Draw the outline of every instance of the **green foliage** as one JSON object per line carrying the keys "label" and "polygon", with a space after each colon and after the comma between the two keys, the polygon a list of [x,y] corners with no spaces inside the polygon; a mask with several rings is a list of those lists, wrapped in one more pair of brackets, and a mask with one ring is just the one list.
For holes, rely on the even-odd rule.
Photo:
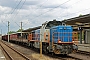
{"label": "green foliage", "polygon": [[15,31],[10,31],[9,34],[16,33]]}
{"label": "green foliage", "polygon": [[[21,32],[21,29],[20,29],[16,32]],[[22,30],[23,32],[23,29]]]}
{"label": "green foliage", "polygon": [[[21,32],[21,29],[20,29],[16,31],[10,31],[9,34],[16,33],[17,32]],[[23,29],[22,30],[23,32]],[[8,34],[8,33],[7,32],[7,34]]]}
{"label": "green foliage", "polygon": [[79,17],[84,15],[80,14]]}

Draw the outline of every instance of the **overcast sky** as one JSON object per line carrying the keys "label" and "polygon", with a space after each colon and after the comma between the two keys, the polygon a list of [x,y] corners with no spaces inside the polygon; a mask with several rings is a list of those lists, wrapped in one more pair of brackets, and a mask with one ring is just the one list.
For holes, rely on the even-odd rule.
{"label": "overcast sky", "polygon": [[20,29],[20,23],[22,20],[23,24],[23,29],[26,29],[38,26],[42,26],[40,25],[46,21],[50,21],[54,19],[55,19],[59,21],[63,21],[62,20],[71,18],[79,16],[81,13],[82,15],[89,14],[90,12],[90,0],[0,0],[0,31],[2,28],[2,33],[5,34],[7,33],[8,29],[8,20],[10,23],[10,31],[18,31],[16,30]]}

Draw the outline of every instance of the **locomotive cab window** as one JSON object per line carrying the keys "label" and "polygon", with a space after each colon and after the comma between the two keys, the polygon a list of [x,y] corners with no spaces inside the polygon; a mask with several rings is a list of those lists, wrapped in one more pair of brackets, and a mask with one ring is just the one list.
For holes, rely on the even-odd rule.
{"label": "locomotive cab window", "polygon": [[60,21],[52,20],[54,21],[49,21],[46,26],[46,29],[50,29],[52,27],[62,25],[62,22]]}

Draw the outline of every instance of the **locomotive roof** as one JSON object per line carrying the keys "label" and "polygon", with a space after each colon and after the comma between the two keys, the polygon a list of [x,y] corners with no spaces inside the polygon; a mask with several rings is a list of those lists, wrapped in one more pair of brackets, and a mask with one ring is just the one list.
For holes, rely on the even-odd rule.
{"label": "locomotive roof", "polygon": [[[52,20],[54,21],[48,21],[47,23],[47,21],[44,23],[42,24],[48,24],[46,23],[51,24],[56,24],[56,25],[60,24],[61,26],[62,22],[60,21]],[[39,27],[30,28],[22,31],[25,32],[30,32],[34,30],[40,29],[41,27],[42,26],[37,26]]]}

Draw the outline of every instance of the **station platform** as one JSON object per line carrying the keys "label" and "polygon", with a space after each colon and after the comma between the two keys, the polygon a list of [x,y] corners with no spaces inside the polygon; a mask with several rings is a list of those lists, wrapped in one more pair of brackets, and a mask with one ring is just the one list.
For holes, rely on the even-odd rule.
{"label": "station platform", "polygon": [[83,51],[90,52],[90,44],[78,44],[78,50]]}
{"label": "station platform", "polygon": [[0,50],[0,60],[6,60],[6,59],[1,49]]}

